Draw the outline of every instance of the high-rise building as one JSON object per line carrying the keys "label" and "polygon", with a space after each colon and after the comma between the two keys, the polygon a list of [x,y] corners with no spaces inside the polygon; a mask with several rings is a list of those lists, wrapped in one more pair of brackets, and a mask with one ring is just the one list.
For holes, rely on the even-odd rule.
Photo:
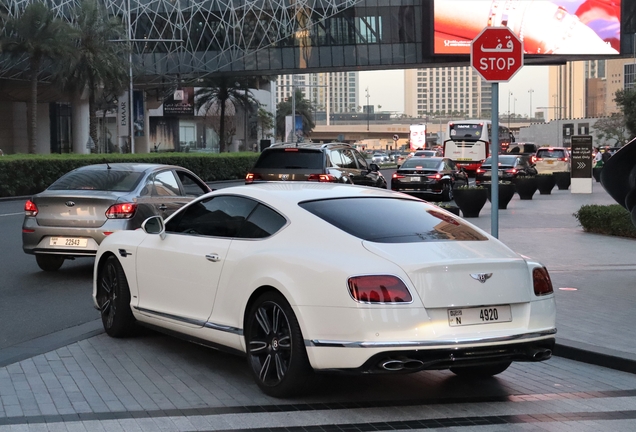
{"label": "high-rise building", "polygon": [[296,88],[301,89],[306,99],[310,100],[317,110],[322,111],[327,111],[327,102],[329,102],[329,113],[336,113],[355,112],[359,111],[358,88],[358,72],[332,72],[328,73],[301,74],[297,75],[282,75],[278,77],[277,84],[276,99],[277,103],[291,97],[292,93],[292,84]]}
{"label": "high-rise building", "polygon": [[405,114],[415,117],[446,115],[468,118],[482,118],[491,116],[492,104],[492,87],[490,83],[485,82],[477,72],[470,66],[463,66],[459,67],[439,67],[423,69],[405,69],[405,81],[404,85],[405,97]]}

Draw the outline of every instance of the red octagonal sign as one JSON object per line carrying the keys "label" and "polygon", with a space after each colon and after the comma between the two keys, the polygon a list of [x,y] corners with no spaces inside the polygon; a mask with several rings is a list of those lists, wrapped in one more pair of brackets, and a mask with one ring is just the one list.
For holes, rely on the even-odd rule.
{"label": "red octagonal sign", "polygon": [[471,42],[471,64],[480,75],[488,82],[507,82],[520,70],[523,65],[524,56],[523,43],[509,27],[487,27]]}

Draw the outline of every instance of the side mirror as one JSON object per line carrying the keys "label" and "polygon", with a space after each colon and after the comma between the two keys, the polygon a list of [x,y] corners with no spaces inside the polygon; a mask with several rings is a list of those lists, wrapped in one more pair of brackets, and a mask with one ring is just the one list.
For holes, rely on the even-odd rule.
{"label": "side mirror", "polygon": [[165,237],[165,227],[163,219],[159,216],[152,216],[147,219],[142,223],[141,228],[148,234],[158,234],[163,240]]}
{"label": "side mirror", "polygon": [[380,170],[379,166],[375,163],[371,163],[370,166],[371,171],[376,172],[378,172]]}

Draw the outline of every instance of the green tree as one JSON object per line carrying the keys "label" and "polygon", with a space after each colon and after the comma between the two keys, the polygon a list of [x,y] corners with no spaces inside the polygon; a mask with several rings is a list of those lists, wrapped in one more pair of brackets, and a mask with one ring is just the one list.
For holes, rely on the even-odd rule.
{"label": "green tree", "polygon": [[261,138],[265,138],[265,131],[271,130],[275,125],[275,120],[273,114],[262,107],[259,107],[257,115],[258,129],[259,129]]}
{"label": "green tree", "polygon": [[229,109],[231,114],[235,114],[236,110],[240,108],[247,110],[253,110],[259,105],[249,88],[250,78],[237,78],[229,76],[218,76],[209,78],[203,83],[203,87],[196,92],[196,104],[197,108],[203,107],[206,112],[206,116],[218,117],[218,122],[211,122],[212,126],[219,137],[219,152],[225,152],[227,147],[227,143],[231,137],[226,132],[226,115]]}
{"label": "green tree", "polygon": [[129,78],[129,68],[125,45],[112,41],[121,40],[124,36],[124,28],[121,21],[117,18],[108,16],[106,9],[94,0],[84,0],[73,12],[73,23],[77,31],[75,35],[75,49],[72,57],[57,72],[58,80],[63,90],[68,91],[77,96],[87,90],[89,102],[89,134],[93,141],[97,144],[97,110],[109,106],[108,101],[113,101],[127,87]]}
{"label": "green tree", "polygon": [[596,139],[605,142],[614,140],[613,145],[616,146],[622,146],[624,142],[626,130],[625,117],[623,114],[617,113],[613,113],[611,116],[602,118],[596,121],[594,125]]}
{"label": "green tree", "polygon": [[[301,89],[295,89],[295,103],[296,115],[300,115],[302,119],[302,126],[304,136],[309,136],[315,127],[313,116],[314,108],[310,100],[306,99]],[[283,101],[277,105],[276,122],[276,126],[277,136],[282,137],[282,141],[286,140],[285,133],[285,117],[292,114],[292,101],[290,97],[289,100]]]}
{"label": "green tree", "polygon": [[71,26],[65,21],[56,17],[54,12],[42,2],[35,2],[27,5],[19,14],[6,20],[0,42],[3,52],[7,53],[15,62],[25,58],[30,84],[30,94],[27,111],[27,129],[29,145],[29,153],[35,153],[37,149],[37,117],[38,83],[41,71],[45,68],[50,68],[69,58],[73,48],[72,37],[74,32]]}
{"label": "green tree", "polygon": [[614,100],[620,108],[625,118],[625,124],[631,138],[636,137],[636,90],[632,89],[627,89],[625,90],[618,90],[615,94]]}

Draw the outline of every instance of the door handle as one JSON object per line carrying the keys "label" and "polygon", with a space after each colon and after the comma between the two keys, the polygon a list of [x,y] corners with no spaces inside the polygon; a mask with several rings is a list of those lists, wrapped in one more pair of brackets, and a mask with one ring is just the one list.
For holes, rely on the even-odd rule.
{"label": "door handle", "polygon": [[206,259],[212,262],[217,262],[221,260],[221,259],[218,254],[215,253],[205,254]]}
{"label": "door handle", "polygon": [[160,210],[163,211],[167,210],[167,206],[165,204],[161,204],[159,207]]}

